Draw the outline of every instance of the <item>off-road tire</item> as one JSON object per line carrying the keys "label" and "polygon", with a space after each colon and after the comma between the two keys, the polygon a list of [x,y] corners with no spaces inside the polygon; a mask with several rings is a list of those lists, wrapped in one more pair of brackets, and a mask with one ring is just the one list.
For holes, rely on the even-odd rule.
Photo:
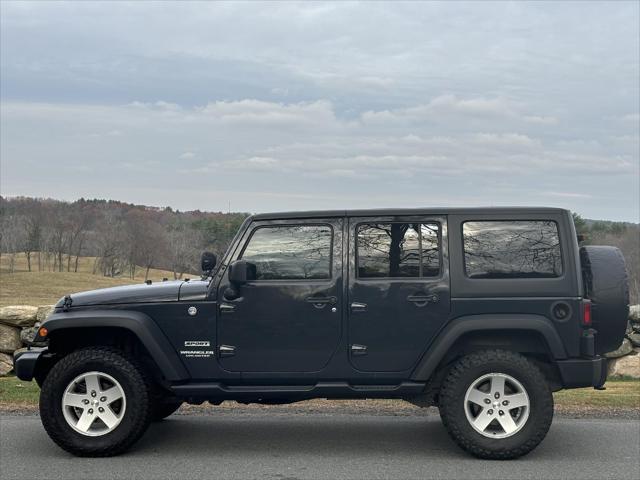
{"label": "off-road tire", "polygon": [[[460,359],[452,367],[442,384],[439,396],[439,409],[443,423],[453,440],[463,449],[477,457],[485,459],[513,459],[529,453],[544,439],[550,427],[553,416],[553,396],[544,375],[531,361],[517,353],[501,350],[489,350],[471,354]],[[488,373],[501,373],[509,375],[519,381],[524,387],[530,399],[529,417],[523,427],[512,436],[505,438],[487,438],[476,431],[467,419],[464,403],[466,391],[475,380]]]}
{"label": "off-road tire", "polygon": [[168,417],[177,411],[183,402],[181,401],[168,401],[164,399],[160,398],[160,399],[157,398],[154,402],[152,410],[152,421],[156,422],[164,419]]}
{"label": "off-road tire", "polygon": [[[43,383],[40,396],[40,417],[45,429],[53,441],[66,451],[78,456],[105,457],[119,454],[127,450],[141,437],[148,427],[151,420],[150,388],[141,369],[133,358],[116,349],[107,347],[89,347],[70,353],[53,366]],[[97,371],[105,373],[116,379],[122,387],[126,397],[127,407],[121,422],[114,430],[101,436],[87,436],[74,431],[65,419],[62,408],[62,397],[66,388],[77,376],[89,371]]]}

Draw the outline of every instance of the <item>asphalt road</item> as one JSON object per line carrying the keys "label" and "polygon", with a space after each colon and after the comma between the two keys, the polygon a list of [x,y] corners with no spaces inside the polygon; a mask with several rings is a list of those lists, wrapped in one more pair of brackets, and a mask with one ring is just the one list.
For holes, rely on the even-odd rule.
{"label": "asphalt road", "polygon": [[0,416],[0,478],[5,479],[127,479],[140,478],[211,479],[216,478],[305,479],[338,478],[342,479],[413,478],[507,479],[552,478],[583,479],[640,479],[640,420],[556,418],[547,438],[532,454],[515,461],[483,461],[472,458],[458,449],[448,437],[438,417],[359,415],[227,413],[218,416],[178,415],[151,427],[144,437],[129,453],[110,459],[76,458],[62,451],[48,439],[37,416]]}

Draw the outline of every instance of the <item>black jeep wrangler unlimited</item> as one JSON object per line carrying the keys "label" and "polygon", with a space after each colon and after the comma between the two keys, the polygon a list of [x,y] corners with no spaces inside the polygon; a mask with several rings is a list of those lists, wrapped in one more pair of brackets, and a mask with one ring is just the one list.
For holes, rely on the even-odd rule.
{"label": "black jeep wrangler unlimited", "polygon": [[102,456],[120,454],[142,436],[151,421],[170,416],[183,402],[289,403],[314,398],[400,398],[422,406],[437,405],[445,426],[459,446],[480,458],[511,459],[533,450],[546,435],[553,417],[553,390],[591,386],[602,389],[608,369],[602,354],[618,347],[624,335],[628,310],[628,288],[624,260],[616,247],[579,247],[570,211],[548,208],[464,208],[293,212],[255,215],[245,221],[217,268],[213,254],[203,254],[203,279],[153,283],[85,292],[62,298],[33,341],[47,346],[17,355],[14,370],[23,381],[35,378],[41,387],[40,412],[45,430],[60,447],[77,455]]}

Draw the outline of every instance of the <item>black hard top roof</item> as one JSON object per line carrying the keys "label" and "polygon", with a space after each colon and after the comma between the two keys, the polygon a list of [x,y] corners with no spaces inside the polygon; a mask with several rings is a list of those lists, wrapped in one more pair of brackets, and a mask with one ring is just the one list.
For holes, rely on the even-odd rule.
{"label": "black hard top roof", "polygon": [[424,207],[420,208],[390,208],[368,209],[336,210],[297,211],[266,213],[255,214],[251,218],[255,220],[268,220],[302,218],[358,217],[375,216],[404,216],[466,214],[500,214],[509,215],[546,214],[567,212],[566,209],[551,207],[461,207],[447,208],[439,207],[433,208]]}

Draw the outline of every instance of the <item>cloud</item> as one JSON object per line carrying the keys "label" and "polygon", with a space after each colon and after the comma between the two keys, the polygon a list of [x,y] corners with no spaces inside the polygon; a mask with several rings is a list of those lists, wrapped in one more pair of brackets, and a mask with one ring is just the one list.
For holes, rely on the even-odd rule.
{"label": "cloud", "polygon": [[[248,99],[240,101],[218,101],[190,108],[137,102],[121,106],[95,106],[7,103],[3,111],[3,123],[17,126],[27,124],[58,145],[61,139],[73,137],[80,157],[92,149],[113,153],[122,149],[147,152],[138,161],[152,160],[169,162],[176,145],[192,145],[193,149],[176,152],[174,158],[190,161],[181,165],[181,172],[246,172],[258,178],[266,172],[308,176],[353,176],[354,171],[369,179],[384,179],[414,175],[465,176],[472,172],[511,175],[571,175],[575,177],[595,175],[629,175],[638,173],[638,159],[621,146],[617,153],[597,142],[568,139],[547,140],[529,134],[516,132],[456,131],[457,118],[440,118],[441,123],[451,132],[446,136],[413,133],[415,122],[392,122],[388,118],[407,118],[424,108],[420,106],[377,112],[368,111],[355,119],[340,118],[329,101],[282,103]],[[504,103],[469,99],[462,102],[450,99],[445,102],[438,100],[426,105],[451,106],[456,110],[460,104],[479,113],[486,105],[489,112],[516,112],[509,108],[494,108]],[[7,155],[21,156],[30,151],[39,152],[38,146],[21,145],[19,149],[9,137]],[[127,133],[102,140],[92,133],[100,129]],[[58,155],[61,161],[68,153],[62,144],[58,152],[47,151],[47,155]],[[382,135],[380,118],[387,118]],[[367,122],[371,117],[378,117],[379,122]],[[153,148],[144,144],[152,141]]]}
{"label": "cloud", "polygon": [[334,120],[334,114],[331,104],[326,101],[321,101],[292,104],[286,104],[247,99],[239,101],[219,101],[210,103],[203,107],[199,107],[194,110],[205,116],[225,123],[246,125],[253,124],[263,125],[272,128],[278,128],[283,125],[291,126],[304,124],[311,125],[323,122],[327,123]]}
{"label": "cloud", "polygon": [[389,125],[430,123],[435,124],[444,124],[451,123],[454,117],[465,124],[481,125],[490,122],[494,125],[520,125],[524,128],[528,128],[530,124],[545,126],[552,126],[558,124],[558,119],[550,115],[544,116],[527,114],[527,107],[522,103],[502,97],[467,97],[463,98],[450,94],[443,94],[435,97],[426,103],[404,108],[390,109],[378,111],[368,110],[361,115],[361,120],[365,123],[371,125]]}
{"label": "cloud", "polygon": [[547,196],[564,198],[579,199],[588,199],[593,197],[593,195],[583,193],[569,192],[542,192],[542,194]]}
{"label": "cloud", "polygon": [[525,115],[523,118],[524,121],[535,124],[544,125],[556,125],[560,122],[556,117],[552,116],[543,116],[529,115]]}
{"label": "cloud", "polygon": [[1,142],[2,194],[109,196],[149,203],[166,203],[167,192],[177,192],[170,200],[178,208],[225,209],[231,196],[237,209],[256,210],[384,205],[536,203],[542,201],[579,210],[583,215],[630,219],[638,217],[640,67],[638,3],[582,3],[578,21],[572,4],[493,3],[373,3],[187,3],[183,4],[66,2],[61,4],[8,2],[0,19]]}
{"label": "cloud", "polygon": [[478,144],[500,147],[521,147],[528,148],[538,146],[542,143],[539,140],[530,138],[529,136],[523,134],[511,133],[501,134],[483,133],[473,134],[472,141]]}
{"label": "cloud", "polygon": [[429,104],[427,108],[433,112],[444,111],[446,112],[451,111],[465,115],[498,116],[510,116],[514,115],[514,107],[511,102],[503,98],[486,98],[482,97],[466,99],[462,99],[458,98],[454,95],[449,94],[436,97]]}

